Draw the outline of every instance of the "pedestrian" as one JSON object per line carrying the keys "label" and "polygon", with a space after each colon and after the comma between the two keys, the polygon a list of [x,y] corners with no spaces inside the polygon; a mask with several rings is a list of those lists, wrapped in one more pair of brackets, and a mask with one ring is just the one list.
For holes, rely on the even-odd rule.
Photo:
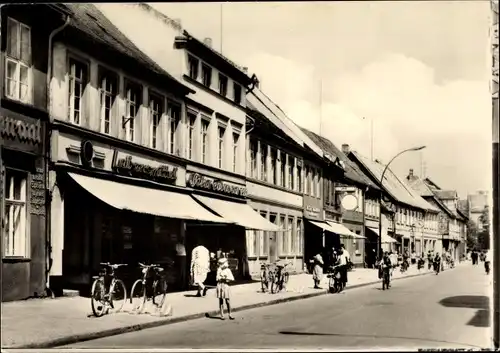
{"label": "pedestrian", "polygon": [[342,281],[344,288],[348,281],[347,275],[348,269],[348,265],[350,261],[350,256],[349,252],[345,249],[345,245],[341,243],[341,247],[339,257],[339,261]]}
{"label": "pedestrian", "polygon": [[227,258],[220,258],[219,261],[219,265],[217,271],[216,279],[217,283],[216,289],[217,297],[219,300],[220,316],[221,320],[225,319],[223,307],[225,301],[228,313],[229,320],[234,320],[234,318],[231,314],[230,296],[231,296],[229,283],[234,281],[234,277],[229,267]]}
{"label": "pedestrian", "polygon": [[176,256],[177,273],[179,274],[179,289],[184,291],[186,284],[186,274],[187,268],[186,251],[184,243],[184,239],[182,237],[178,237],[174,234],[172,237],[176,240],[176,244],[175,248]]}
{"label": "pedestrian", "polygon": [[324,263],[322,257],[320,253],[319,253],[313,257],[313,272],[314,288],[317,289],[321,289],[320,284],[322,280],[323,274],[323,267]]}
{"label": "pedestrian", "polygon": [[200,244],[192,250],[191,261],[191,281],[193,285],[197,287],[197,297],[206,296],[207,288],[204,284],[207,278],[207,275],[210,270],[210,254],[207,248]]}

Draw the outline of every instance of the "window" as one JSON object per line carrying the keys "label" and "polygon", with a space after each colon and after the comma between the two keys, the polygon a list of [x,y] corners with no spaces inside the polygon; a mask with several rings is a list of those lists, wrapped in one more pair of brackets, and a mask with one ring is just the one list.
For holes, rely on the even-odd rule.
{"label": "window", "polygon": [[80,125],[82,116],[83,106],[83,97],[85,88],[88,81],[88,68],[86,64],[78,61],[70,57],[69,62],[69,121],[74,124]]}
{"label": "window", "polygon": [[302,179],[302,165],[301,163],[297,163],[297,191],[300,193],[302,193],[302,184],[303,186]]}
{"label": "window", "polygon": [[223,96],[225,97],[227,94],[228,82],[228,78],[225,76],[219,73],[219,93]]}
{"label": "window", "polygon": [[252,139],[251,139],[249,143],[250,155],[250,176],[253,178],[257,178],[257,154],[258,144],[256,140]]}
{"label": "window", "polygon": [[[315,183],[314,188],[315,186],[315,196],[319,198],[321,198],[321,171],[318,169],[316,169],[316,174]],[[361,200],[360,196],[359,198],[358,196],[358,200]]]}
{"label": "window", "polygon": [[277,171],[277,151],[275,148],[271,148],[271,171],[270,169],[271,176],[271,180],[274,185],[277,185]]}
{"label": "window", "polygon": [[29,27],[8,17],[7,22],[7,46],[6,57],[5,92],[7,97],[13,99],[26,103],[30,103],[32,86],[31,79],[31,31]]}
{"label": "window", "polygon": [[160,125],[161,119],[163,114],[164,104],[164,100],[158,96],[154,95],[150,95],[150,100],[151,122],[151,148],[158,148],[158,142],[161,138],[162,132]]}
{"label": "window", "polygon": [[197,118],[197,115],[193,112],[188,112],[187,117],[188,115],[188,158],[193,160],[194,156],[194,138],[195,126]]}
{"label": "window", "polygon": [[261,160],[261,172],[260,179],[263,181],[267,181],[267,150],[268,146],[265,144],[261,142],[260,144],[260,148],[261,156],[260,154]]}
{"label": "window", "polygon": [[281,161],[280,168],[280,184],[282,187],[286,187],[287,186],[286,179],[287,173],[286,164],[287,156],[284,152],[280,151],[280,163]]}
{"label": "window", "polygon": [[281,251],[280,252],[282,255],[287,253],[287,235],[286,237],[287,233],[286,216],[282,215],[280,217],[279,223],[280,221],[279,226],[282,230],[281,235],[281,243],[280,241],[281,248],[280,246]]}
{"label": "window", "polygon": [[[263,231],[261,231],[260,234],[260,255],[262,255],[266,256],[268,253],[268,233]],[[263,218],[267,219],[267,214],[265,211],[261,211],[260,214]]]}
{"label": "window", "polygon": [[235,132],[233,132],[233,165],[232,169],[234,173],[235,172],[237,171],[237,164],[238,152],[238,148],[239,134]]}
{"label": "window", "polygon": [[208,136],[210,120],[203,118],[202,117],[201,124],[201,153],[202,157],[201,159],[202,163],[206,164],[207,162],[208,146]]}
{"label": "window", "polygon": [[180,105],[168,101],[168,106],[169,128],[169,144],[168,153],[179,155],[179,149],[178,142],[176,136],[177,129],[179,125],[180,121],[181,113],[181,109]]}
{"label": "window", "polygon": [[218,167],[221,168],[223,167],[224,147],[224,142],[225,128],[221,126],[218,126]]}
{"label": "window", "polygon": [[9,169],[6,169],[5,178],[5,212],[3,216],[4,221],[3,236],[3,242],[4,256],[26,256],[28,235],[26,202],[27,194],[27,174],[23,172]]}
{"label": "window", "polygon": [[195,80],[199,79],[198,78],[199,68],[199,60],[196,58],[188,54],[189,77]]}
{"label": "window", "polygon": [[211,67],[205,64],[202,64],[202,84],[210,88],[211,87],[212,75],[212,71]]}
{"label": "window", "polygon": [[126,112],[123,118],[122,127],[126,141],[135,142],[135,120],[138,115],[141,102],[142,88],[138,85],[134,84],[130,82],[126,82],[125,90],[125,94]]}
{"label": "window", "polygon": [[310,195],[312,196],[316,196],[316,172],[315,168],[312,168],[311,166],[310,171],[311,169],[310,187]]}
{"label": "window", "polygon": [[[274,224],[277,225],[278,225],[277,216],[276,214],[270,214],[269,217],[269,221]],[[276,235],[277,232],[273,232],[275,235],[274,239],[278,239]],[[275,250],[277,251],[280,249],[278,248]]]}
{"label": "window", "polygon": [[287,238],[289,243],[288,244],[287,252],[290,254],[294,254],[295,253],[295,249],[296,239],[294,232],[294,218],[289,216],[288,221]]}
{"label": "window", "polygon": [[[325,200],[325,204],[331,204],[330,191],[330,181],[325,179],[324,178],[324,182]],[[367,206],[367,213],[369,212]]]}
{"label": "window", "polygon": [[113,104],[116,97],[117,87],[117,79],[115,75],[108,71],[100,68],[100,79],[99,77],[100,85],[100,131],[106,134],[110,134],[112,113]]}
{"label": "window", "polygon": [[242,94],[242,89],[240,85],[236,83],[233,83],[233,84],[234,102],[238,104],[242,103],[241,102]]}
{"label": "window", "polygon": [[295,189],[294,176],[295,158],[292,156],[288,156],[288,179],[289,187],[292,191],[293,190]]}
{"label": "window", "polygon": [[302,235],[302,219],[298,219],[297,221],[296,234],[296,253],[298,254],[302,254],[303,247],[302,240],[303,240]]}
{"label": "window", "polygon": [[[356,239],[355,240],[355,251],[360,251],[360,241]],[[354,232],[358,235],[359,235],[362,233],[358,230]]]}

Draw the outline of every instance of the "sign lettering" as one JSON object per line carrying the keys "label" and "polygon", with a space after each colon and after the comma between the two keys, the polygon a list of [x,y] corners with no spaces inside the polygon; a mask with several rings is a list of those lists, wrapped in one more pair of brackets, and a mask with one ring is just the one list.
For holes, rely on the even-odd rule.
{"label": "sign lettering", "polygon": [[241,197],[246,197],[248,192],[246,188],[234,185],[227,184],[220,180],[215,180],[206,178],[200,174],[196,173],[193,173],[188,176],[187,183],[189,187],[204,189],[222,193],[224,193]]}
{"label": "sign lettering", "polygon": [[124,158],[117,159],[117,150],[115,150],[113,156],[112,169],[117,173],[133,177],[145,178],[164,183],[172,183],[176,181],[177,177],[178,168],[166,165],[162,165],[155,167],[135,162],[132,161],[132,156],[128,156]]}
{"label": "sign lettering", "polygon": [[35,144],[41,144],[42,140],[41,133],[41,125],[39,121],[35,123],[30,123],[16,119],[4,116],[0,116],[0,133],[2,137],[7,137],[20,140],[22,142],[27,142]]}
{"label": "sign lettering", "polygon": [[36,215],[41,215],[41,216],[45,215],[45,199],[44,168],[37,168],[35,173],[32,174],[31,179],[31,198],[30,202],[31,204],[30,213]]}

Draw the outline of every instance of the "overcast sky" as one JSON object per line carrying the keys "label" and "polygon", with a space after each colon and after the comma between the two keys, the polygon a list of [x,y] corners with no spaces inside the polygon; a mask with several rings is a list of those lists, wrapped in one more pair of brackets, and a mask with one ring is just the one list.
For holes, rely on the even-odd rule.
{"label": "overcast sky", "polygon": [[370,158],[370,118],[374,126],[374,156],[386,162],[401,149],[426,144],[425,152],[402,155],[393,165],[393,171],[404,177],[412,167],[418,175],[421,171],[421,159],[426,163],[426,175],[444,189],[456,189],[462,197],[479,189],[491,190],[491,97],[489,91],[489,1],[471,1],[360,2],[246,3],[162,3],[150,4],[172,18],[181,19],[184,28],[201,39],[211,37],[215,48],[259,77],[263,90],[298,124],[317,132],[329,138],[339,147],[344,143]]}

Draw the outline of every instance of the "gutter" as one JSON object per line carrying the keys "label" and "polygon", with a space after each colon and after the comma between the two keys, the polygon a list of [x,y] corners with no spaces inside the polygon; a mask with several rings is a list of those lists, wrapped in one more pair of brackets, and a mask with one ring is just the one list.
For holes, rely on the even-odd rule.
{"label": "gutter", "polygon": [[45,219],[46,245],[46,292],[51,294],[52,298],[55,296],[50,287],[50,272],[53,262],[52,257],[51,228],[51,216],[50,212],[51,208],[49,205],[51,205],[52,193],[50,189],[50,181],[49,164],[51,160],[51,124],[53,120],[51,113],[52,109],[51,103],[50,84],[52,76],[53,66],[53,61],[52,57],[53,49],[53,40],[55,36],[66,28],[69,24],[71,19],[70,15],[66,13],[65,23],[51,32],[48,39],[48,64],[46,84],[46,96],[47,108],[49,116],[49,124],[46,124],[45,155],[45,188],[46,192],[45,199],[46,206]]}

